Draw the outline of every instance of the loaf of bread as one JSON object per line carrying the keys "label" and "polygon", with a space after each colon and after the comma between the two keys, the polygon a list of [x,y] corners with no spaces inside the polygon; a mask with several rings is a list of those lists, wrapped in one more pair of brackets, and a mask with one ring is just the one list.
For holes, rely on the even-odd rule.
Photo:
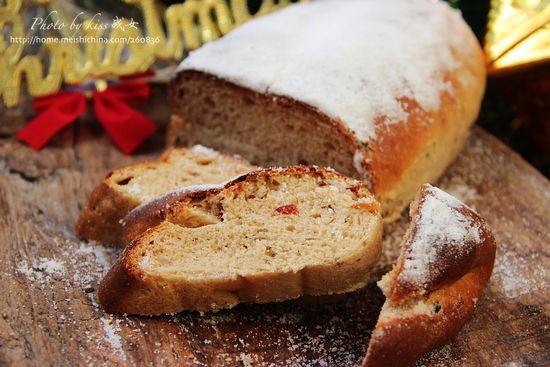
{"label": "loaf of bread", "polygon": [[379,284],[387,298],[370,341],[364,365],[370,367],[391,367],[410,366],[424,354],[454,337],[473,314],[476,304],[492,273],[496,249],[495,240],[487,223],[472,210],[450,195],[429,185],[424,185],[410,208],[411,222],[402,244],[402,252],[394,269],[383,277]]}
{"label": "loaf of bread", "polygon": [[218,153],[202,146],[196,146],[190,149],[171,149],[167,151],[158,159],[154,161],[141,163],[112,171],[107,175],[103,181],[92,193],[76,224],[76,231],[84,238],[112,245],[124,245],[121,220],[133,209],[142,204],[183,186],[223,183],[255,168],[239,157]]}
{"label": "loaf of bread", "polygon": [[187,196],[170,205],[161,223],[147,230],[128,246],[100,284],[99,301],[107,312],[149,315],[178,312],[186,310],[213,311],[232,307],[241,302],[261,303],[288,300],[304,295],[321,295],[349,292],[364,286],[371,278],[371,269],[380,257],[381,214],[379,204],[363,183],[322,168],[296,166],[279,169],[266,169],[254,171],[220,187],[188,192]]}
{"label": "loaf of bread", "polygon": [[392,220],[410,203],[421,184],[437,179],[461,149],[469,127],[477,117],[485,85],[485,69],[482,51],[474,35],[458,13],[443,2],[420,0],[328,0],[296,4],[275,13],[250,21],[219,40],[206,44],[183,61],[171,86],[171,98],[176,115],[169,129],[168,140],[171,145],[207,144],[219,150],[238,154],[260,166],[300,164],[313,164],[330,167],[349,176],[368,180],[372,192],[380,199],[385,219]]}

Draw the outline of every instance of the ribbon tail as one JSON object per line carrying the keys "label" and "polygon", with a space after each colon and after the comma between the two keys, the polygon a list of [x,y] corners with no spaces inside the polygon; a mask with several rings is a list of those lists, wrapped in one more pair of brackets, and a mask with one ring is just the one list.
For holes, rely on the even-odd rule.
{"label": "ribbon tail", "polygon": [[151,120],[122,101],[108,94],[97,93],[94,97],[94,110],[97,118],[118,147],[126,154],[130,154],[148,137],[156,131],[156,126]]}
{"label": "ribbon tail", "polygon": [[83,114],[86,108],[86,102],[85,97],[79,94],[75,94],[67,99],[67,95],[59,99],[49,98],[50,103],[49,107],[40,106],[38,115],[15,134],[17,139],[25,143],[35,150],[39,150],[55,135],[62,129],[74,121]]}

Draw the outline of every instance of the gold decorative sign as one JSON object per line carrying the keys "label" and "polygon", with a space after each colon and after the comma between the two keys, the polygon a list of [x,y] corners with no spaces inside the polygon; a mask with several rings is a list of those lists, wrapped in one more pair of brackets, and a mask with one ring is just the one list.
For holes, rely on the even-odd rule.
{"label": "gold decorative sign", "polygon": [[[90,77],[101,78],[127,75],[147,71],[156,60],[180,60],[186,52],[197,48],[204,43],[218,38],[251,18],[261,16],[290,4],[290,0],[264,0],[258,12],[251,14],[245,0],[188,0],[183,3],[172,5],[165,9],[162,20],[155,0],[124,0],[129,4],[138,8],[142,14],[144,23],[142,32],[133,20],[115,17],[114,21],[107,26],[94,17],[75,24],[57,19],[47,26],[65,35],[74,29],[82,34],[76,38],[42,37],[27,34],[21,9],[23,0],[6,0],[5,5],[0,7],[0,29],[4,32],[8,26],[11,33],[8,40],[0,36],[0,93],[6,106],[11,107],[19,105],[21,84],[24,76],[29,94],[35,97],[57,92],[63,83],[80,84]],[[23,56],[26,45],[42,44],[39,54]],[[44,19],[34,19],[32,27],[46,29]],[[34,0],[37,5],[54,6],[55,0]],[[47,55],[47,70],[44,65],[44,50]]]}
{"label": "gold decorative sign", "polygon": [[533,63],[550,60],[550,0],[492,0],[485,46],[485,51],[488,57],[489,71],[494,73]]}

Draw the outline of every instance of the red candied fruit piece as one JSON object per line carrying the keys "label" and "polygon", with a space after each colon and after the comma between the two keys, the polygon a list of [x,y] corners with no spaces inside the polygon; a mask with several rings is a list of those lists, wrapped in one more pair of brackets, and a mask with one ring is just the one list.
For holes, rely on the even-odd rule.
{"label": "red candied fruit piece", "polygon": [[283,215],[295,215],[299,214],[299,211],[295,204],[290,204],[288,205],[284,205],[279,207],[275,209],[276,212]]}

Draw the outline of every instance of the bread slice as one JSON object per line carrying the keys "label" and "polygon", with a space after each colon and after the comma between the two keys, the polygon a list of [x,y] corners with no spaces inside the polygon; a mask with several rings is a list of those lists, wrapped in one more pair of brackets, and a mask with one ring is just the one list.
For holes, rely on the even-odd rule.
{"label": "bread slice", "polygon": [[455,336],[474,312],[476,304],[492,273],[496,249],[495,240],[488,225],[478,214],[450,195],[430,185],[423,185],[410,208],[411,222],[402,244],[402,251],[394,269],[383,277],[379,284],[387,298],[370,341],[363,366],[373,367],[382,366],[386,367],[409,366],[427,352],[445,343]]}
{"label": "bread slice", "polygon": [[107,175],[102,182],[92,193],[86,205],[76,223],[76,231],[84,238],[114,245],[124,245],[121,221],[133,208],[178,188],[190,185],[223,183],[255,168],[239,157],[217,153],[213,150],[200,146],[196,146],[190,149],[169,149],[156,160],[114,170]]}
{"label": "bread slice", "polygon": [[270,15],[252,20],[219,40],[208,43],[183,60],[171,85],[172,102],[177,116],[169,128],[168,141],[175,146],[201,143],[226,152],[240,154],[251,162],[263,166],[301,164],[312,164],[331,167],[348,176],[369,180],[371,190],[380,200],[385,220],[397,219],[423,183],[435,181],[458,154],[465,140],[469,126],[475,121],[482,100],[486,79],[484,55],[475,36],[461,16],[446,3],[420,0],[394,1],[327,0],[302,2]]}
{"label": "bread slice", "polygon": [[178,312],[186,310],[213,311],[232,307],[241,302],[261,303],[288,300],[304,295],[320,295],[350,292],[363,286],[371,279],[370,270],[380,256],[381,217],[379,204],[370,193],[363,182],[354,180],[328,169],[302,166],[295,166],[279,169],[262,169],[245,175],[219,188],[189,192],[187,196],[169,207],[162,222],[139,236],[122,254],[103,280],[99,290],[99,301],[107,312],[149,315]]}

